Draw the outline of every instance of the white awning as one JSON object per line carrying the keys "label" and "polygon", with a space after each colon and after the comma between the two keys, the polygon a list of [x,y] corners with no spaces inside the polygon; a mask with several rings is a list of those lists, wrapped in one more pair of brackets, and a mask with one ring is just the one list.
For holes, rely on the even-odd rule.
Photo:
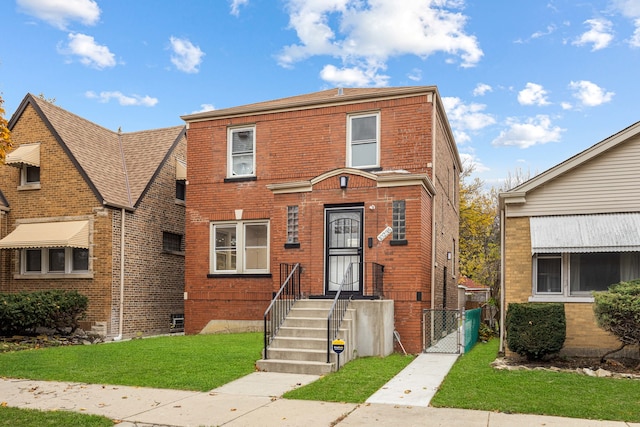
{"label": "white awning", "polygon": [[176,180],[186,180],[187,178],[187,166],[185,162],[181,160],[177,159],[176,160]]}
{"label": "white awning", "polygon": [[0,249],[23,248],[41,248],[60,247],[89,248],[89,221],[67,221],[65,222],[55,222],[37,223],[19,224],[16,229],[0,241]]}
{"label": "white awning", "polygon": [[640,213],[625,213],[621,214],[580,215],[562,216],[534,217],[530,218],[530,225],[532,253],[577,253],[600,252],[621,252],[640,251]]}
{"label": "white awning", "polygon": [[20,146],[6,155],[5,163],[9,165],[21,167],[24,164],[29,166],[38,167],[40,166],[40,143],[36,143],[32,144],[25,144]]}

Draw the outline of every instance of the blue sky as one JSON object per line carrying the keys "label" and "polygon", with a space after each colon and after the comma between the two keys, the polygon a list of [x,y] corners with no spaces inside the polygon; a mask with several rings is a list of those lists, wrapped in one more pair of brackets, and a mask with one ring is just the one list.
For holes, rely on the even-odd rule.
{"label": "blue sky", "polygon": [[507,176],[518,172],[535,175],[640,120],[638,105],[640,97],[640,0],[556,0],[534,1],[492,0],[123,0],[4,0],[0,5],[3,39],[0,51],[0,88],[8,119],[27,93],[42,94],[67,110],[110,129],[127,132],[182,124],[181,115],[297,95],[337,87],[432,85],[439,87],[462,159],[488,185],[501,185]]}

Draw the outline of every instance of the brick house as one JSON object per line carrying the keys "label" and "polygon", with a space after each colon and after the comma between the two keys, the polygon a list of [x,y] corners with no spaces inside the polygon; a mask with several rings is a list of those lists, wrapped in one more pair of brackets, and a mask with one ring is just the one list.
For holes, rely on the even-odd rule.
{"label": "brick house", "polygon": [[117,338],[170,332],[172,317],[183,319],[184,232],[186,148],[185,126],[126,133],[110,131],[28,93],[9,121],[14,147],[0,167],[0,181],[3,195],[0,212],[0,293],[54,289],[76,290],[89,298],[88,312],[82,328]]}
{"label": "brick house", "polygon": [[567,323],[567,335],[562,353],[570,355],[599,356],[621,345],[617,339],[597,326],[593,311],[593,291],[605,290],[613,283],[640,278],[640,179],[637,173],[637,166],[640,161],[640,121],[591,147],[509,191],[500,194],[502,233],[502,275],[503,317],[510,302],[559,302],[564,304]]}
{"label": "brick house", "polygon": [[[393,329],[397,330],[407,351],[418,352],[423,349],[422,312],[427,307],[457,307],[458,179],[462,164],[436,86],[414,87],[335,89],[254,104],[183,116],[188,128],[189,173],[186,227],[185,326],[187,334],[248,327],[261,331],[264,312],[285,278],[279,274],[280,264],[301,264],[301,288],[304,298],[334,297],[350,264],[355,270],[356,284],[343,291],[356,301],[376,298],[391,303],[391,324],[380,339],[393,348]],[[383,289],[372,289],[372,268],[384,269]],[[360,335],[374,335],[373,331],[360,331]]]}

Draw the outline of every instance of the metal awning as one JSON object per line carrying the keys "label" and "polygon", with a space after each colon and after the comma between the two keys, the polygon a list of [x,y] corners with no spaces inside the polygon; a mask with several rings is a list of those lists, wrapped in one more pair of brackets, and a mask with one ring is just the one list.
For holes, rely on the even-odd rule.
{"label": "metal awning", "polygon": [[186,180],[187,178],[187,166],[185,162],[181,160],[177,159],[176,160],[176,180]]}
{"label": "metal awning", "polygon": [[40,165],[40,143],[35,143],[33,144],[25,144],[20,146],[11,152],[6,154],[5,164],[21,167],[23,164],[28,166],[39,167]]}
{"label": "metal awning", "polygon": [[19,224],[16,229],[0,241],[0,249],[25,248],[41,248],[60,247],[89,248],[89,221],[67,221],[61,222],[29,223]]}
{"label": "metal awning", "polygon": [[640,213],[623,213],[619,214],[578,215],[562,216],[534,217],[530,218],[530,225],[532,253],[577,253],[600,252],[621,252],[640,251]]}

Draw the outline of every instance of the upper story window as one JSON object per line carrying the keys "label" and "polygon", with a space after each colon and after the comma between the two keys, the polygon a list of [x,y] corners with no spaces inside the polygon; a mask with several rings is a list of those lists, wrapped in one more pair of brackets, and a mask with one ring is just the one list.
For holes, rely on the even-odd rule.
{"label": "upper story window", "polygon": [[212,252],[210,256],[211,261],[210,272],[228,274],[256,274],[269,273],[269,221],[240,221],[231,223],[212,223],[211,234],[211,244]]}
{"label": "upper story window", "polygon": [[227,174],[229,178],[238,177],[248,177],[255,176],[255,125],[250,127],[234,128],[230,128],[228,132],[228,169]]}
{"label": "upper story window", "polygon": [[350,115],[348,119],[347,144],[347,166],[356,168],[379,167],[379,153],[380,149],[379,145],[380,125],[379,126],[380,117],[379,113],[366,114]]}
{"label": "upper story window", "polygon": [[37,184],[40,183],[40,167],[34,166],[24,165],[21,169],[21,185]]}
{"label": "upper story window", "polygon": [[163,232],[163,250],[166,252],[183,252],[182,245],[182,236],[183,235],[169,232]]}
{"label": "upper story window", "polygon": [[287,244],[294,244],[299,243],[299,238],[298,234],[299,226],[299,210],[298,206],[287,206]]}
{"label": "upper story window", "polygon": [[182,180],[176,180],[176,186],[175,197],[177,201],[181,201],[182,202],[186,201],[186,181]]}

